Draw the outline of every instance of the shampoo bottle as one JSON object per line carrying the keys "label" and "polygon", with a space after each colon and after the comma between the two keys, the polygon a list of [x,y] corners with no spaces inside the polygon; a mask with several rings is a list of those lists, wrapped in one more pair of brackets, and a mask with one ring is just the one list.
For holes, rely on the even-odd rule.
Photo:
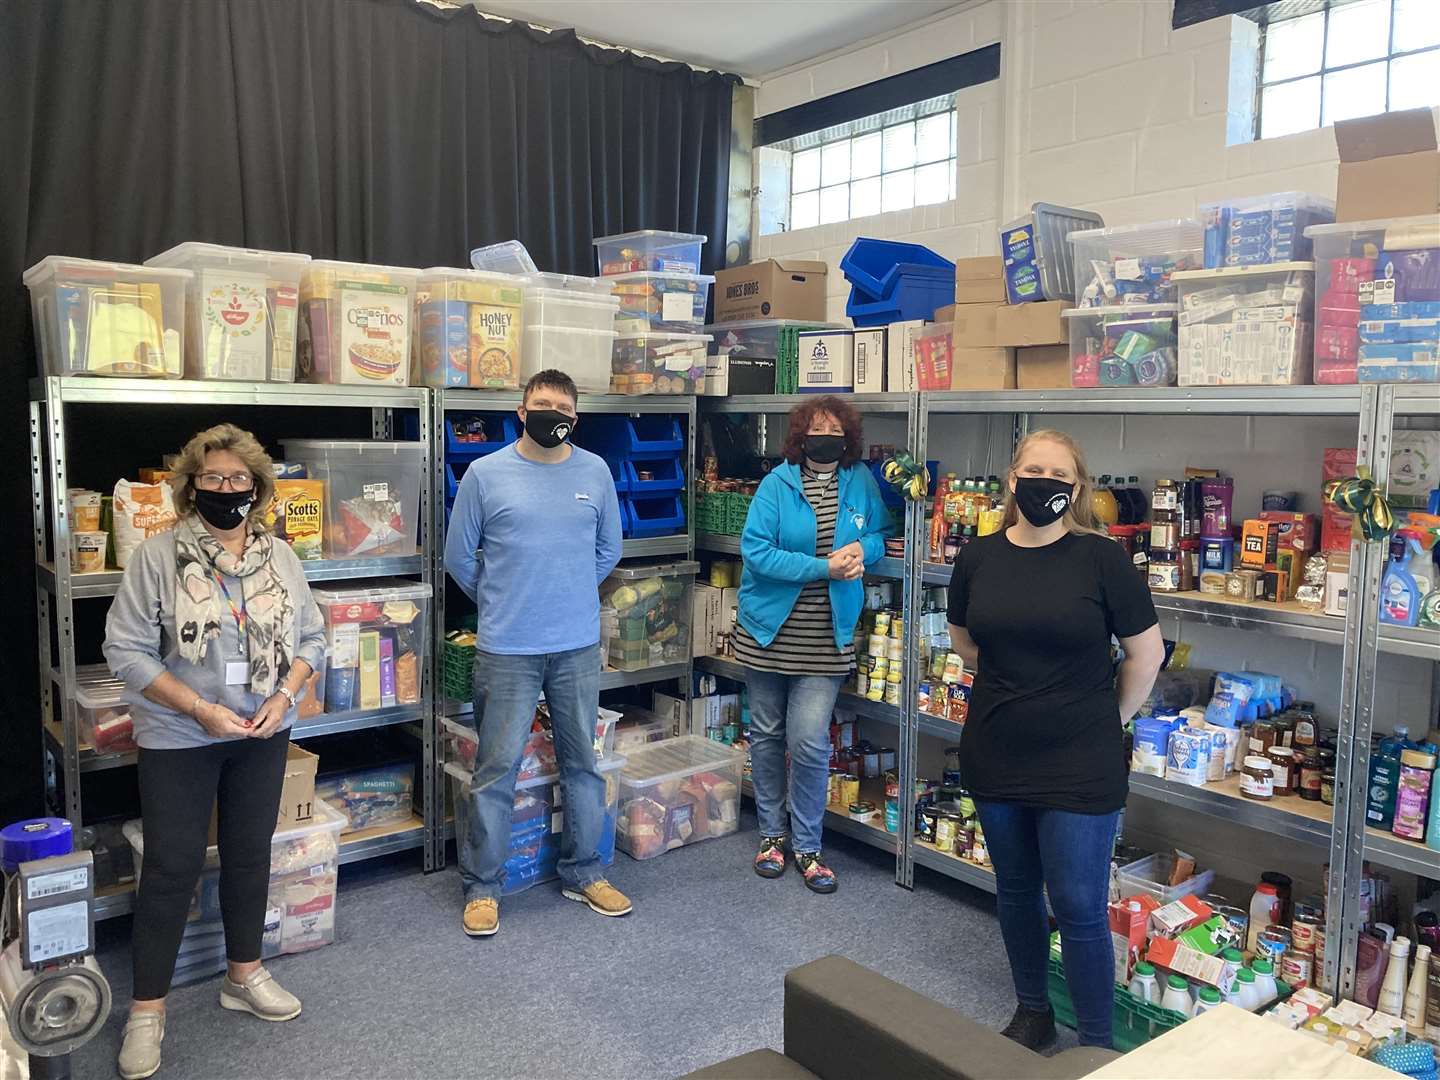
{"label": "shampoo bottle", "polygon": [[1428,945],[1421,944],[1416,947],[1414,970],[1409,981],[1404,1004],[1404,1017],[1409,1034],[1414,1038],[1419,1039],[1425,1036],[1427,1000],[1427,986],[1430,964],[1431,950]]}
{"label": "shampoo bottle", "polygon": [[1399,1018],[1403,1012],[1407,986],[1407,971],[1410,946],[1409,939],[1403,936],[1396,936],[1390,944],[1388,964],[1375,1008],[1380,1012]]}

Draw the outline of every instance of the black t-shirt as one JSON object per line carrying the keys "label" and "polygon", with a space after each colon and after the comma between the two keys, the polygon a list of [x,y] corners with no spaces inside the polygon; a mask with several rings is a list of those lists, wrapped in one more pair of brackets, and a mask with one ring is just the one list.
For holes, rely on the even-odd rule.
{"label": "black t-shirt", "polygon": [[1146,580],[1116,542],[1094,534],[1072,534],[1039,549],[1012,545],[1003,531],[967,544],[955,562],[949,594],[948,622],[966,628],[979,647],[979,660],[961,743],[962,782],[973,796],[1083,813],[1107,813],[1123,807],[1127,793],[1122,733],[1110,653],[1111,635],[1128,638],[1158,623]]}

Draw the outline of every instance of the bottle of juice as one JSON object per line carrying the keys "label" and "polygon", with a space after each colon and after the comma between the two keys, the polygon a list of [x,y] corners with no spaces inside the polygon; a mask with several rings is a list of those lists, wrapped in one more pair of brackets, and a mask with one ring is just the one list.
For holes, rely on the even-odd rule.
{"label": "bottle of juice", "polygon": [[992,474],[987,479],[987,492],[989,496],[991,509],[998,509],[1002,506],[1004,496],[1000,479]]}
{"label": "bottle of juice", "polygon": [[1097,522],[1107,527],[1118,524],[1121,520],[1119,504],[1115,493],[1111,488],[1111,478],[1108,473],[1099,477],[1098,483],[1092,478],[1091,504],[1092,512]]}
{"label": "bottle of juice", "polygon": [[944,500],[945,508],[944,514],[947,527],[961,520],[962,500],[962,489],[959,481],[954,473],[949,473],[946,479]]}

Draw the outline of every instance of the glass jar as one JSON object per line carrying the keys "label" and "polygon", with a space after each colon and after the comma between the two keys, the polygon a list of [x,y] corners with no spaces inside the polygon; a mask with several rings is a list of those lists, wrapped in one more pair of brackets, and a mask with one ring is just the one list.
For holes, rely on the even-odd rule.
{"label": "glass jar", "polygon": [[1336,772],[1332,766],[1322,770],[1321,779],[1321,800],[1323,804],[1333,806],[1335,801],[1335,786]]}
{"label": "glass jar", "polygon": [[1275,795],[1275,781],[1272,766],[1267,756],[1249,755],[1244,758],[1240,788],[1242,796],[1259,801],[1271,801]]}
{"label": "glass jar", "polygon": [[1312,745],[1305,749],[1300,766],[1300,780],[1298,793],[1302,799],[1309,801],[1322,801],[1322,783],[1323,771],[1319,749]]}
{"label": "glass jar", "polygon": [[1287,746],[1275,745],[1266,752],[1271,764],[1273,779],[1273,794],[1277,797],[1294,795],[1297,785],[1294,781],[1294,751]]}

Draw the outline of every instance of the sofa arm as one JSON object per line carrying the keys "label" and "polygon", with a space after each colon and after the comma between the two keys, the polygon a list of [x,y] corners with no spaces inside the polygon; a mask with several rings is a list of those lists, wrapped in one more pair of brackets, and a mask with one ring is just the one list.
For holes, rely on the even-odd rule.
{"label": "sofa arm", "polygon": [[785,978],[784,1045],[786,1055],[825,1080],[869,1080],[883,1076],[904,1077],[908,1080],[990,1080],[996,1078],[1060,1077],[1057,1065],[944,1006],[843,957],[831,955],[791,971]]}

